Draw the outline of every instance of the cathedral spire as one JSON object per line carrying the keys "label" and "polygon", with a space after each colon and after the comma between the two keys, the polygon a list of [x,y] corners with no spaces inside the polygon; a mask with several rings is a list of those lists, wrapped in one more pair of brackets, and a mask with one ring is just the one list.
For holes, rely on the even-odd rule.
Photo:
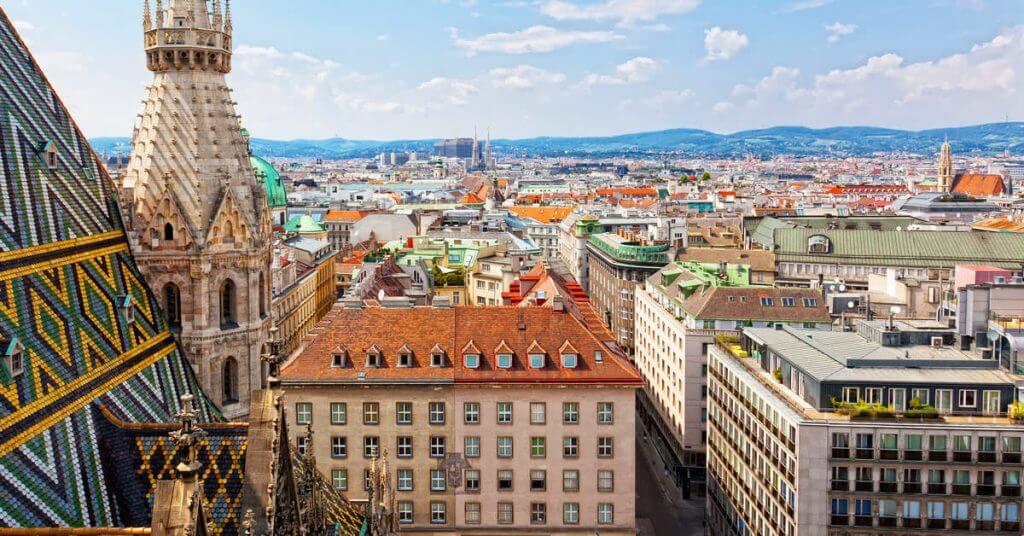
{"label": "cathedral spire", "polygon": [[951,192],[953,185],[954,175],[952,154],[951,147],[948,141],[948,136],[947,134],[941,147],[938,164],[938,179],[939,187],[942,192]]}
{"label": "cathedral spire", "polygon": [[143,12],[143,27],[144,31],[149,31],[152,27],[150,5],[150,0],[144,0]]}

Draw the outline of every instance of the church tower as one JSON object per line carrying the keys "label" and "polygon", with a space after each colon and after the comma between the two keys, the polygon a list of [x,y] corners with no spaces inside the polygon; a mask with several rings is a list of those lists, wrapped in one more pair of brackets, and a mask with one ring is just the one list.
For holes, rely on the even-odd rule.
{"label": "church tower", "polygon": [[474,133],[472,143],[471,163],[470,165],[471,169],[475,170],[479,168],[480,164],[480,148],[478,140],[476,127],[474,127]]}
{"label": "church tower", "polygon": [[947,139],[942,143],[938,164],[938,179],[939,187],[942,192],[949,192],[952,190],[954,175],[951,147]]}
{"label": "church tower", "polygon": [[154,76],[133,134],[131,158],[123,176],[121,195],[134,251],[143,274],[160,300],[170,324],[178,331],[180,340],[206,394],[229,418],[247,415],[250,390],[261,387],[261,353],[271,325],[271,226],[265,190],[256,178],[225,76],[231,70],[232,26],[230,0],[199,0],[169,0],[165,10],[164,0],[157,0],[152,14],[149,0],[145,0],[143,24],[146,61]]}

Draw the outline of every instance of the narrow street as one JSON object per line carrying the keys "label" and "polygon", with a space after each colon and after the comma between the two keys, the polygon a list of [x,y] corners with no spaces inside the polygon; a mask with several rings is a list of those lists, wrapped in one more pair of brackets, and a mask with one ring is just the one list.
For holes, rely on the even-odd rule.
{"label": "narrow street", "polygon": [[636,489],[636,516],[640,536],[699,536],[703,534],[704,497],[687,500],[683,500],[678,494],[678,489],[668,479],[663,470],[661,461],[651,447],[643,438],[642,434],[637,433]]}

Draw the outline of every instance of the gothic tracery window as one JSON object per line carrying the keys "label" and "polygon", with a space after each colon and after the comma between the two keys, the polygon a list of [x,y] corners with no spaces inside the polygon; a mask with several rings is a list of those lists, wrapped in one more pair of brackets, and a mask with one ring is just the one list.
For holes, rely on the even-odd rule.
{"label": "gothic tracery window", "polygon": [[232,280],[228,279],[223,283],[220,294],[221,302],[221,328],[236,327],[235,306],[235,296],[236,292],[235,285]]}

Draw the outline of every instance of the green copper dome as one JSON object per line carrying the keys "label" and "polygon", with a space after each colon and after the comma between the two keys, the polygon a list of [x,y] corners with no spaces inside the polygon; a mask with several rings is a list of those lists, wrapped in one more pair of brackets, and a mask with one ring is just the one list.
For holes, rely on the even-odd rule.
{"label": "green copper dome", "polygon": [[286,191],[282,181],[280,175],[273,165],[261,158],[256,156],[251,156],[250,160],[256,176],[257,180],[263,184],[267,195],[268,205],[272,208],[283,207],[287,207]]}

